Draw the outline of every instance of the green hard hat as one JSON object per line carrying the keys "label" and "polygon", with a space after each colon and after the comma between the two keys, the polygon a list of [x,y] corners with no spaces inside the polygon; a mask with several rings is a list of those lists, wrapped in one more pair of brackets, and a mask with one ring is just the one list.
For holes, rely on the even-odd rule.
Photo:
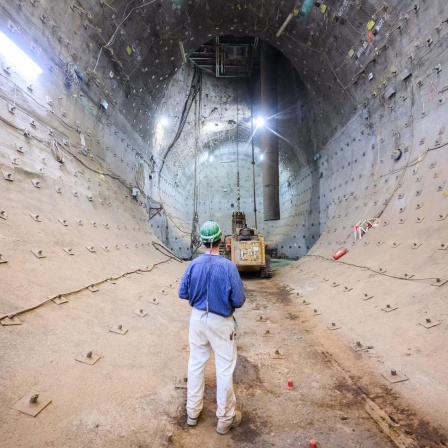
{"label": "green hard hat", "polygon": [[202,226],[200,230],[200,235],[202,243],[212,243],[221,240],[222,232],[219,226],[216,222],[212,221],[206,221]]}

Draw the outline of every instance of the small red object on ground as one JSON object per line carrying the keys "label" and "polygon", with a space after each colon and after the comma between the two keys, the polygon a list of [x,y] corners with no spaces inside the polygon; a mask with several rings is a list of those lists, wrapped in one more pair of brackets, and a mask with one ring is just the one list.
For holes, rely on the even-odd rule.
{"label": "small red object on ground", "polygon": [[310,442],[310,448],[317,448],[317,442],[313,439],[311,439]]}
{"label": "small red object on ground", "polygon": [[333,258],[336,260],[338,259],[347,253],[347,250],[344,248],[340,248],[337,252],[333,254]]}
{"label": "small red object on ground", "polygon": [[287,380],[287,385],[288,389],[292,389],[294,388],[294,384],[292,380],[290,379]]}

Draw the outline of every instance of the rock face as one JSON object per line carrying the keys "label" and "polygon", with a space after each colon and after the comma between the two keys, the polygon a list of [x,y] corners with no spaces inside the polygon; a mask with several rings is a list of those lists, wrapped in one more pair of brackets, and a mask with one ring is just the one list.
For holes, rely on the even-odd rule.
{"label": "rock face", "polygon": [[[97,285],[130,272],[145,271],[160,262],[174,263],[171,254],[187,259],[197,252],[197,228],[202,221],[213,217],[229,235],[232,211],[245,211],[249,224],[258,226],[279,256],[301,261],[276,273],[320,313],[314,331],[339,328],[332,334],[342,346],[374,347],[372,351],[356,350],[366,371],[387,375],[394,369],[410,378],[398,386],[401,394],[437,423],[447,422],[447,354],[442,342],[447,340],[448,171],[446,124],[448,6],[443,0],[408,2],[401,1],[275,2],[214,1],[109,3],[20,2],[5,0],[0,7],[0,317],[16,322],[14,314],[55,297],[96,290]],[[262,132],[278,132],[280,220],[264,222],[262,199],[264,153]],[[263,116],[259,47],[271,44],[277,79],[277,115]],[[22,49],[42,70],[25,63],[8,39]],[[350,356],[342,351],[340,362],[353,369]],[[348,252],[335,262],[331,257],[342,247]],[[51,326],[51,321],[39,314],[43,327]],[[264,127],[252,119],[264,116]],[[151,243],[162,243],[169,251]]]}

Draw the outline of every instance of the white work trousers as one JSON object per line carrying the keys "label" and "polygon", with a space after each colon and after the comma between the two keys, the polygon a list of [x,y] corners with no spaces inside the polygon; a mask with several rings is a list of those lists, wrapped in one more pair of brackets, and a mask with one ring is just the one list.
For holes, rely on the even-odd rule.
{"label": "white work trousers", "polygon": [[232,423],[235,412],[236,401],[233,386],[233,375],[237,358],[237,351],[235,339],[236,335],[236,324],[232,316],[226,317],[198,310],[194,308],[191,315],[189,333],[190,354],[188,367],[187,400],[187,413],[192,418],[197,418],[203,407],[203,398],[205,382],[204,375],[205,365],[209,358],[212,347],[215,353],[216,378],[217,386],[217,409],[216,413],[220,426],[226,426]]}

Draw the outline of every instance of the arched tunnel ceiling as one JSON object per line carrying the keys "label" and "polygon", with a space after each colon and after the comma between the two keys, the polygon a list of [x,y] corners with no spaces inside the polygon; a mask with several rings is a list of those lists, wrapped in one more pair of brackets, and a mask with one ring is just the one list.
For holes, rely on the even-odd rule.
{"label": "arched tunnel ceiling", "polygon": [[[316,2],[308,0],[274,1],[237,0],[224,2],[208,0],[188,1],[102,1],[88,5],[78,0],[63,8],[53,8],[46,2],[20,6],[25,14],[38,14],[48,40],[55,48],[62,42],[82,73],[85,83],[96,90],[123,114],[145,144],[151,145],[154,137],[155,125],[172,93],[167,91],[174,76],[184,69],[183,51],[187,57],[205,42],[219,36],[253,36],[274,46],[290,60],[305,85],[311,100],[307,105],[305,113],[315,112],[326,124],[325,131],[315,136],[317,146],[322,146],[338,127],[343,126],[355,109],[365,101],[370,92],[363,96],[351,88],[385,49],[397,33],[404,34],[410,43],[416,39],[406,25],[410,15],[416,13],[411,2],[345,0]],[[178,109],[182,107],[183,87],[190,81],[186,73],[171,90],[178,90]],[[68,19],[74,20],[75,34],[66,36],[60,25]],[[434,8],[443,8],[442,2],[437,2]],[[54,57],[56,65],[60,63],[55,50]],[[142,155],[151,153],[143,148]],[[396,70],[405,70],[404,64]],[[180,115],[178,110],[172,115]]]}
{"label": "arched tunnel ceiling", "polygon": [[[191,1],[160,1],[103,2],[84,8],[82,1],[72,7],[79,15],[89,38],[96,43],[89,52],[89,61],[85,67],[90,77],[107,91],[107,79],[110,75],[124,83],[124,89],[130,100],[147,94],[153,103],[160,103],[169,79],[183,64],[181,43],[187,56],[203,43],[217,36],[228,35],[248,35],[257,37],[276,47],[291,61],[314,96],[315,107],[328,116],[334,107],[339,117],[330,119],[332,127],[342,122],[341,116],[352,111],[353,102],[346,89],[357,79],[357,75],[387,46],[387,42],[397,30],[397,21],[406,22],[406,13],[403,2],[344,0],[328,2],[298,1],[214,1]],[[276,37],[289,15],[293,15],[280,36]],[[48,20],[59,21],[48,11]],[[133,116],[138,119],[136,109]]]}
{"label": "arched tunnel ceiling", "polygon": [[[279,2],[271,1],[176,1],[140,1],[108,5],[102,2],[90,8],[88,13],[81,9],[76,9],[84,23],[87,34],[101,49],[90,52],[90,58],[88,74],[92,79],[114,77],[123,83],[127,98],[119,100],[130,122],[145,142],[152,146],[151,151],[157,154],[157,148],[153,146],[156,123],[170,99],[167,90],[171,78],[183,67],[183,50],[187,57],[203,43],[218,36],[232,35],[253,36],[274,46],[289,59],[303,81],[310,99],[304,112],[309,114],[313,112],[325,125],[325,131],[311,135],[316,149],[324,144],[337,129],[343,126],[353,113],[366,99],[350,88],[385,49],[395,33],[406,33],[413,39],[406,25],[408,15],[415,13],[410,6],[401,2],[346,0],[328,2],[300,1]],[[184,128],[183,138],[190,138],[190,144],[185,145],[185,150],[191,152],[194,130],[191,122],[189,135]],[[182,99],[178,97],[179,107],[172,115],[180,116]],[[228,117],[221,113],[224,127]],[[148,127],[141,113],[151,121]],[[208,132],[202,127],[203,136]],[[246,118],[251,113],[245,110]],[[109,71],[112,63],[113,73]]]}
{"label": "arched tunnel ceiling", "polygon": [[[193,1],[149,1],[125,2],[115,8],[99,5],[97,11],[90,11],[86,18],[87,24],[93,24],[87,30],[103,47],[104,56],[112,61],[124,79],[129,79],[131,83],[143,82],[147,71],[151,71],[151,87],[167,78],[182,61],[179,46],[181,41],[187,55],[191,53],[204,42],[221,35],[248,35],[255,36],[272,44],[285,54],[306,78],[340,89],[348,85],[366,62],[370,61],[391,36],[393,28],[403,12],[400,7],[400,2],[345,0],[328,2],[300,1],[279,2],[271,1]],[[275,37],[290,13],[294,15],[280,36]],[[375,23],[370,31],[367,26],[373,17]],[[367,41],[375,44],[368,46],[363,43]],[[94,26],[102,31],[96,34]],[[98,40],[98,34],[105,37]]]}

